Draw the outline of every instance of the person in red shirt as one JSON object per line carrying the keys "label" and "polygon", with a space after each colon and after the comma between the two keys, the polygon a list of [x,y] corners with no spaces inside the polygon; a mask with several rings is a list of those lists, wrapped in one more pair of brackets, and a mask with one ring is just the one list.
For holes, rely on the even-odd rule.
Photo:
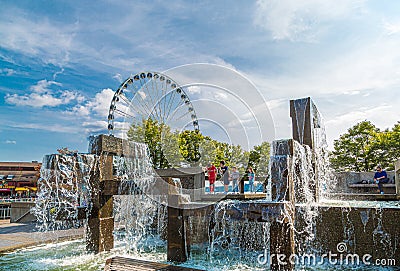
{"label": "person in red shirt", "polygon": [[210,193],[214,193],[214,192],[216,177],[217,170],[213,163],[209,163],[207,168],[208,178],[210,186]]}

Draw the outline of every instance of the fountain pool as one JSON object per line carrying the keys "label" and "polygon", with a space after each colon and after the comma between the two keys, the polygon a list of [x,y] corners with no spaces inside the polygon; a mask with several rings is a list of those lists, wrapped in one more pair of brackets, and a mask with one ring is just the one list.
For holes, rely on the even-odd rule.
{"label": "fountain pool", "polygon": [[[77,240],[26,248],[1,255],[0,260],[0,271],[20,270],[29,271],[75,271],[79,270],[84,271],[103,271],[106,259],[117,255],[128,258],[133,258],[166,263],[166,251],[165,247],[149,252],[143,252],[129,253],[124,249],[125,245],[116,243],[115,248],[111,251],[98,254],[88,253],[85,248],[85,241],[83,240]],[[257,263],[257,258],[262,251],[255,251],[247,256],[255,261],[242,262],[235,259],[243,258],[243,255],[232,253],[227,257],[222,255],[211,262],[204,254],[203,248],[194,246],[192,249],[192,255],[189,261],[179,265],[181,266],[197,268],[212,271],[254,271],[269,270],[267,266]],[[360,266],[356,267],[352,266],[337,266],[326,264],[316,266],[296,266],[296,270],[300,271],[307,270],[321,271],[324,270],[328,271],[347,270],[357,271],[398,270],[397,267]]]}

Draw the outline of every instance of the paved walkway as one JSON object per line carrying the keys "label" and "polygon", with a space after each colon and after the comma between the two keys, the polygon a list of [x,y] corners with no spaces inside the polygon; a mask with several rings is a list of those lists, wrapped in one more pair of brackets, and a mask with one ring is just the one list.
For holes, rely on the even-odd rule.
{"label": "paved walkway", "polygon": [[39,244],[55,242],[65,240],[70,240],[84,237],[83,236],[83,228],[77,229],[62,230],[51,232],[42,233],[40,232],[36,232],[35,223],[12,223],[8,220],[0,220],[0,253],[12,251],[21,248],[31,246],[39,245]]}

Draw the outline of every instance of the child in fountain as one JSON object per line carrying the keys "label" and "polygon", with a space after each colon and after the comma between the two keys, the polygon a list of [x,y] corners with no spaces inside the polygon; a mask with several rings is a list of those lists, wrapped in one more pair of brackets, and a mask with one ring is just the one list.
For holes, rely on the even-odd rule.
{"label": "child in fountain", "polygon": [[375,173],[374,180],[378,186],[379,190],[381,194],[384,194],[383,187],[382,187],[384,183],[388,183],[389,181],[389,177],[388,179],[386,171],[382,170],[382,168],[379,164],[376,169],[378,171]]}
{"label": "child in fountain", "polygon": [[210,191],[210,193],[214,193],[215,182],[216,178],[217,169],[214,165],[213,163],[209,163],[207,169]]}
{"label": "child in fountain", "polygon": [[248,172],[249,188],[250,192],[253,193],[255,192],[254,185],[255,174],[253,168],[251,167],[248,168]]}
{"label": "child in fountain", "polygon": [[228,167],[225,165],[225,161],[221,161],[220,164],[220,170],[222,177],[222,178],[224,185],[224,193],[227,194],[228,192],[230,181],[230,176]]}
{"label": "child in fountain", "polygon": [[233,193],[238,193],[239,191],[238,183],[239,183],[240,174],[237,170],[237,167],[232,167],[232,171],[231,176],[232,181]]}

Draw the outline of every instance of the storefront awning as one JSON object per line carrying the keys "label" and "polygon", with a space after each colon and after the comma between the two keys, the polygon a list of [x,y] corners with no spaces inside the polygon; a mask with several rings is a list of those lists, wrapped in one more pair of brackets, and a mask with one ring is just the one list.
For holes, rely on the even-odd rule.
{"label": "storefront awning", "polygon": [[35,187],[28,187],[29,190],[33,191],[37,191],[37,188]]}
{"label": "storefront awning", "polygon": [[18,187],[14,189],[16,190],[14,191],[29,191],[29,189],[24,187]]}

